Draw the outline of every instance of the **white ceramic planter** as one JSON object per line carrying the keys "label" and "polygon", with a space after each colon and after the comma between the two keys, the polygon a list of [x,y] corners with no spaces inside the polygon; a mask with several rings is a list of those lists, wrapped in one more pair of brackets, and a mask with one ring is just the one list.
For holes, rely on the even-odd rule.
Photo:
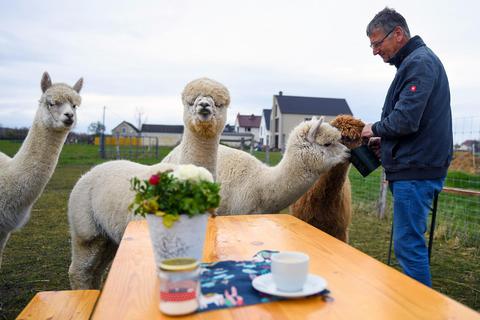
{"label": "white ceramic planter", "polygon": [[189,218],[187,215],[181,215],[179,220],[175,222],[171,228],[166,228],[163,224],[162,218],[151,214],[146,215],[148,224],[157,267],[161,261],[166,259],[183,257],[194,258],[200,261],[202,258],[206,233],[207,221],[210,214],[206,213]]}

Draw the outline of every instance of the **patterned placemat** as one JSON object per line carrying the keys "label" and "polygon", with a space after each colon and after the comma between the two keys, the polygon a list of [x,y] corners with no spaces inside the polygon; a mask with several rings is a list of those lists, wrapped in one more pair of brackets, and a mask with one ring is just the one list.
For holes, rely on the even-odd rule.
{"label": "patterned placemat", "polygon": [[[253,288],[251,282],[255,277],[270,273],[271,255],[278,251],[263,250],[254,255],[252,260],[237,261],[231,260],[212,263],[202,263],[200,281],[202,294],[200,298],[200,307],[197,312],[257,304],[288,299],[261,293]],[[329,301],[334,300],[329,296],[330,291],[326,289],[312,296],[322,296],[325,301]]]}

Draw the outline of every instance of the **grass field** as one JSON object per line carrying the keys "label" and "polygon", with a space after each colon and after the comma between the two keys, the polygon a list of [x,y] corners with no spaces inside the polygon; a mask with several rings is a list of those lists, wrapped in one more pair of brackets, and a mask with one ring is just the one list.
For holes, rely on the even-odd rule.
{"label": "grass field", "polygon": [[[68,196],[77,179],[95,164],[102,162],[97,156],[98,152],[97,147],[81,145],[65,145],[57,169],[42,195],[35,205],[30,222],[22,229],[14,233],[7,245],[0,275],[0,319],[11,319],[16,317],[36,292],[47,290],[69,290],[67,270],[70,262],[70,241],[66,214]],[[435,240],[432,261],[433,288],[467,305],[480,312],[480,256],[478,247],[469,247],[457,237],[448,237],[443,233]],[[390,216],[382,220],[375,217],[370,204],[366,204],[360,201],[361,197],[356,192],[364,189],[366,183],[355,171],[351,170],[354,212],[350,233],[350,244],[360,250],[381,261],[386,261],[390,228]],[[14,154],[19,147],[18,143],[0,141],[0,150],[10,155]],[[279,161],[280,154],[271,153],[271,161]],[[377,184],[365,193],[379,192]],[[166,148],[161,150],[160,154],[165,155],[170,149]],[[143,163],[152,163],[156,160],[148,160]],[[259,158],[265,155],[258,153]],[[374,176],[370,179],[379,178]]]}

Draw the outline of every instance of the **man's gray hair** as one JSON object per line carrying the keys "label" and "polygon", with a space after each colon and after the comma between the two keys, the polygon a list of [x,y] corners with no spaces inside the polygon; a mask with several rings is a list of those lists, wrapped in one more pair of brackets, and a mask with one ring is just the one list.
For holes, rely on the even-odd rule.
{"label": "man's gray hair", "polygon": [[408,39],[410,38],[410,34],[408,26],[404,17],[393,9],[386,7],[382,11],[378,12],[372,20],[368,25],[366,30],[367,36],[371,35],[375,29],[380,29],[387,33],[392,31],[395,27],[400,26],[404,32]]}

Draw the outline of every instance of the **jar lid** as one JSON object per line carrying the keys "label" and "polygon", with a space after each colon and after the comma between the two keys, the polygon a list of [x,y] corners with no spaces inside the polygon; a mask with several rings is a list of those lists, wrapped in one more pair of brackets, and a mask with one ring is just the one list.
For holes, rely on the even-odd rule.
{"label": "jar lid", "polygon": [[161,261],[160,265],[160,269],[170,271],[185,271],[192,270],[198,267],[199,263],[196,259],[192,258],[175,258],[171,259],[168,259]]}

